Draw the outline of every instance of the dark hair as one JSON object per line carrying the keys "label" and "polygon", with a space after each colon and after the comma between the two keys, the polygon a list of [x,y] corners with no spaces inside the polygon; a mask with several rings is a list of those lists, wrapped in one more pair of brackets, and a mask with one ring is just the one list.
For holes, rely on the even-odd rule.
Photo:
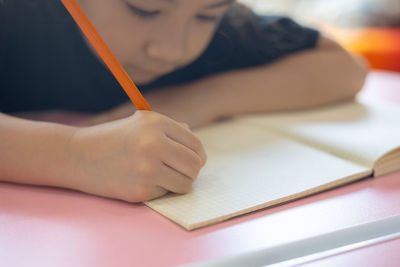
{"label": "dark hair", "polygon": [[208,64],[220,64],[226,60],[233,56],[234,50],[233,43],[239,40],[246,40],[246,25],[254,14],[250,8],[240,3],[235,2],[225,13],[215,34],[213,47],[217,44],[218,48],[213,51],[219,51],[219,53],[207,59]]}
{"label": "dark hair", "polygon": [[236,2],[232,4],[232,5],[229,9],[225,15],[227,17],[234,20],[238,23],[244,23],[246,20],[247,19],[253,15],[253,11],[247,6],[241,3],[237,2]]}

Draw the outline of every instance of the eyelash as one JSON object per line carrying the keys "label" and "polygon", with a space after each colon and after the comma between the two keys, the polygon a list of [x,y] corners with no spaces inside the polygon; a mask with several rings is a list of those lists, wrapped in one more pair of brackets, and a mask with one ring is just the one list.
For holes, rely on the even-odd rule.
{"label": "eyelash", "polygon": [[161,12],[157,10],[153,11],[149,11],[138,8],[132,5],[127,3],[127,5],[132,12],[134,14],[140,17],[144,18],[148,18],[153,17],[159,14]]}
{"label": "eyelash", "polygon": [[[134,14],[144,19],[150,19],[160,14],[160,12],[159,10],[151,11],[144,10],[136,7],[128,3],[127,4],[127,5],[132,12]],[[217,16],[197,15],[197,19],[204,22],[208,22],[215,23],[219,21],[219,17]]]}
{"label": "eyelash", "polygon": [[215,23],[219,21],[219,17],[217,16],[211,16],[201,15],[197,15],[197,19],[198,19],[205,22],[210,22]]}

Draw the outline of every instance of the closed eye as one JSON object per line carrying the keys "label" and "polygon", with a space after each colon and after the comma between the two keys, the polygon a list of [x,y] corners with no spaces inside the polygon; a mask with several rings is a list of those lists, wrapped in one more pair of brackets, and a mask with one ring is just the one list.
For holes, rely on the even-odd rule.
{"label": "closed eye", "polygon": [[160,14],[160,11],[158,10],[147,10],[134,6],[131,4],[127,2],[125,2],[127,6],[133,14],[134,14],[141,17],[146,17],[151,18],[149,17],[154,17]]}
{"label": "closed eye", "polygon": [[216,16],[200,15],[195,16],[198,17],[196,18],[202,21],[209,22],[213,22],[215,23],[219,21],[220,16]]}

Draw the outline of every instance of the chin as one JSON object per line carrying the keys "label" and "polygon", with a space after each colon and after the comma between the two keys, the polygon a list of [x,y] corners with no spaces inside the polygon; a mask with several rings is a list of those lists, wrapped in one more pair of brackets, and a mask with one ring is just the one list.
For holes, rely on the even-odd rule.
{"label": "chin", "polygon": [[140,77],[133,75],[132,76],[131,75],[132,79],[135,83],[135,84],[144,85],[148,84],[156,80],[160,77],[162,76],[145,77]]}

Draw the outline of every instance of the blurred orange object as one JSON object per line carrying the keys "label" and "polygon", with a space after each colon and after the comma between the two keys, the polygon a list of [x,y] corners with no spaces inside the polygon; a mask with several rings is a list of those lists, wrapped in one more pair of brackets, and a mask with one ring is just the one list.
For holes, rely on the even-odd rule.
{"label": "blurred orange object", "polygon": [[351,52],[360,54],[364,56],[370,64],[372,68],[385,70],[400,71],[400,28],[341,28],[324,25],[321,29],[329,34],[348,50]]}

